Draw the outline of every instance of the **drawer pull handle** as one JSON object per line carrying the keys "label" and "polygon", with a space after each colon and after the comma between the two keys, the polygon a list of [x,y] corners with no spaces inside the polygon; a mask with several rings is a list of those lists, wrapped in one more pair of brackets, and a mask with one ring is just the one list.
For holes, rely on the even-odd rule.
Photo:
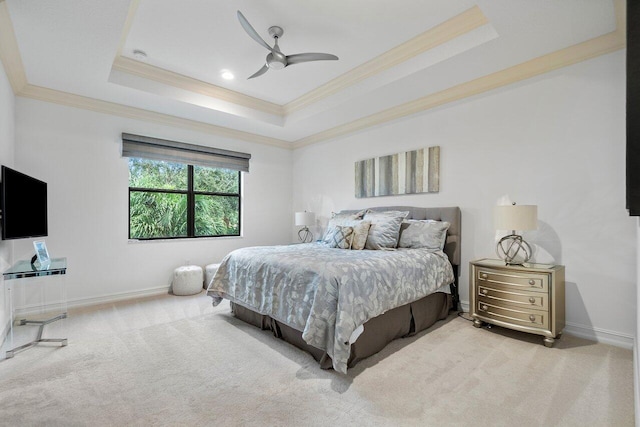
{"label": "drawer pull handle", "polygon": [[481,289],[481,293],[485,295],[487,295],[488,292],[487,289]]}
{"label": "drawer pull handle", "polygon": [[529,301],[531,304],[535,304],[535,300],[536,301],[534,297],[529,297]]}
{"label": "drawer pull handle", "polygon": [[482,278],[480,279],[487,279],[488,275],[485,273],[481,273],[480,277]]}
{"label": "drawer pull handle", "polygon": [[536,318],[536,316],[532,314],[528,316],[530,317],[529,318],[531,322],[535,322]]}
{"label": "drawer pull handle", "polygon": [[528,283],[529,283],[529,285],[533,286],[535,285],[535,281],[534,279],[530,279]]}
{"label": "drawer pull handle", "polygon": [[482,304],[481,309],[484,311],[488,310],[488,306],[487,305],[483,305]]}

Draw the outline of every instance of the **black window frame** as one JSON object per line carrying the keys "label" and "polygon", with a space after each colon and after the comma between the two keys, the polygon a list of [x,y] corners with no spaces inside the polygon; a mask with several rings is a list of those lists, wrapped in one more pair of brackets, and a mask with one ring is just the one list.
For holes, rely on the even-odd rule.
{"label": "black window frame", "polygon": [[[158,189],[135,187],[129,187],[128,196],[128,236],[129,240],[138,240],[143,241],[156,240],[195,239],[202,238],[235,237],[240,237],[242,232],[242,182],[240,170],[235,171],[238,175],[238,189],[237,193],[210,192],[204,191],[196,191],[194,187],[194,165],[190,164],[186,164],[187,168],[187,190]],[[187,196],[187,236],[180,236],[148,237],[143,238],[135,237],[131,237],[131,192],[159,193],[168,194],[183,194]],[[195,201],[197,195],[211,196],[236,197],[238,201],[238,234],[205,235],[199,236],[195,235]],[[206,167],[212,169],[226,169],[207,166]]]}

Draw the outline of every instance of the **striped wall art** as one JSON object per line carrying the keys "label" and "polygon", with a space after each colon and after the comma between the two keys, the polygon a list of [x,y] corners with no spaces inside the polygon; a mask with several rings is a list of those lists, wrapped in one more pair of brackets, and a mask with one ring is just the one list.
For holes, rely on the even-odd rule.
{"label": "striped wall art", "polygon": [[355,197],[360,198],[433,192],[439,192],[439,168],[440,146],[434,146],[421,149],[359,161],[355,163]]}

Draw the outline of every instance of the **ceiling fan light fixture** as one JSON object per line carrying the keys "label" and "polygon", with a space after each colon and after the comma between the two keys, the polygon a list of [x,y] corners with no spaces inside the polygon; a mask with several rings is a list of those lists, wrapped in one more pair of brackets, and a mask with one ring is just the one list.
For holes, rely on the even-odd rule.
{"label": "ceiling fan light fixture", "polygon": [[270,55],[267,55],[266,63],[269,68],[274,70],[278,70],[282,69],[286,67],[286,59],[284,58],[279,58],[272,54],[268,54]]}

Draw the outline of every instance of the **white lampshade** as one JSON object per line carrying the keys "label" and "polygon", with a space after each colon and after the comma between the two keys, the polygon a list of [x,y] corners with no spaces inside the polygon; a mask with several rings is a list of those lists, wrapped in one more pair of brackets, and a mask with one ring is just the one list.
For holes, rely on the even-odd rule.
{"label": "white lampshade", "polygon": [[504,205],[495,207],[495,230],[532,230],[537,229],[537,205]]}
{"label": "white lampshade", "polygon": [[315,221],[315,214],[312,212],[308,212],[304,211],[306,212],[296,212],[295,215],[295,225],[298,226],[307,226],[314,225]]}

